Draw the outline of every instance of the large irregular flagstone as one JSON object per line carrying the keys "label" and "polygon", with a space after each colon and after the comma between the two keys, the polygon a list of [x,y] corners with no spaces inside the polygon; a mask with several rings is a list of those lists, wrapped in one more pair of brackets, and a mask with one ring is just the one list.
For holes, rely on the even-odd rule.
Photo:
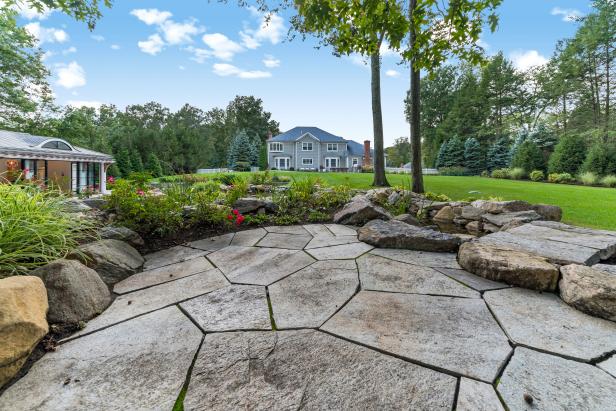
{"label": "large irregular flagstone", "polygon": [[514,410],[562,411],[581,410],[593,411],[598,410],[614,410],[616,405],[616,379],[594,366],[519,347],[515,351],[500,380],[497,389],[509,409]]}
{"label": "large irregular flagstone", "polygon": [[175,280],[209,270],[215,267],[204,257],[198,257],[192,259],[135,274],[118,283],[114,286],[113,291],[118,294],[122,294]]}
{"label": "large irregular flagstone", "polygon": [[452,278],[480,292],[491,290],[511,287],[507,284],[490,280],[470,273],[464,270],[458,269],[440,268],[436,268],[436,270],[447,276]]}
{"label": "large irregular flagstone", "polygon": [[616,354],[606,360],[599,363],[596,365],[613,376],[616,377]]}
{"label": "large irregular flagstone", "polygon": [[533,221],[538,220],[543,217],[534,210],[529,210],[527,211],[509,212],[497,214],[493,214],[487,213],[482,215],[481,219],[485,222],[492,224],[499,227],[509,225],[514,222],[521,223],[527,223]]}
{"label": "large irregular flagstone", "polygon": [[89,333],[149,312],[207,293],[228,285],[227,281],[218,269],[213,269],[198,274],[130,293],[122,295],[115,299],[111,306],[99,316],[90,321],[82,331],[72,336],[73,337]]}
{"label": "large irregular flagstone", "polygon": [[429,252],[410,250],[384,249],[374,249],[369,253],[388,258],[393,260],[411,264],[426,266],[434,268],[448,268],[461,269],[456,259],[456,254],[452,253],[443,253]]}
{"label": "large irregular flagstone", "polygon": [[305,248],[306,250],[316,248],[328,247],[347,244],[355,243],[359,242],[356,235],[348,236],[349,235],[341,236],[333,236],[321,236],[315,237],[307,244]]}
{"label": "large irregular flagstone", "polygon": [[268,285],[280,279],[309,265],[315,261],[312,257],[300,250],[291,250],[268,248],[229,246],[208,256],[211,261],[221,270],[232,283],[236,283],[260,285]]}
{"label": "large irregular flagstone", "polygon": [[322,224],[309,224],[302,226],[313,236],[330,236],[334,234],[324,225]]}
{"label": "large irregular flagstone", "polygon": [[459,264],[465,269],[472,273],[488,279],[537,290],[555,290],[559,274],[558,268],[544,258],[534,254],[498,245],[474,241],[463,244],[460,248],[458,255]]}
{"label": "large irregular flagstone", "polygon": [[323,330],[386,352],[454,373],[488,382],[494,379],[505,362],[511,350],[506,337],[481,299],[461,298],[362,291],[322,326]]}
{"label": "large irregular flagstone", "polygon": [[611,274],[612,275],[616,276],[616,265],[610,264],[593,264],[592,268],[606,272]]}
{"label": "large irregular flagstone", "polygon": [[368,253],[357,260],[362,288],[368,290],[423,294],[455,296],[460,297],[479,298],[480,294],[473,290],[429,267],[408,264],[395,261]]}
{"label": "large irregular flagstone", "polygon": [[274,318],[277,328],[282,329],[286,328],[319,327],[345,303],[350,299],[359,288],[359,284],[356,265],[352,260],[332,260],[317,262],[270,286],[269,291]]}
{"label": "large irregular flagstone", "polygon": [[241,246],[253,246],[267,234],[267,231],[262,228],[255,229],[237,232],[233,238],[230,245]]}
{"label": "large irregular flagstone", "polygon": [[261,286],[231,285],[202,296],[180,303],[181,308],[206,332],[238,330],[266,330],[271,329],[271,322],[269,314],[265,287]]}
{"label": "large irregular flagstone", "polygon": [[562,278],[559,283],[560,294],[562,299],[567,303],[579,310],[591,315],[607,319],[612,321],[616,321],[616,276],[598,269],[580,265],[567,265],[560,268]]}
{"label": "large irregular flagstone", "polygon": [[442,252],[456,252],[461,242],[458,237],[428,228],[415,226],[396,220],[383,221],[381,220],[373,220],[368,223],[358,230],[359,240],[380,248],[410,249],[412,250]]}
{"label": "large irregular flagstone", "polygon": [[334,235],[339,236],[357,235],[357,232],[355,228],[348,226],[337,224],[325,224],[325,225]]}
{"label": "large irregular flagstone", "polygon": [[301,235],[309,235],[308,231],[306,231],[306,229],[301,226],[268,226],[270,227],[265,227],[266,232],[275,233],[292,234]]}
{"label": "large irregular flagstone", "polygon": [[305,250],[317,260],[353,259],[354,259],[364,254],[373,249],[373,246],[360,242],[355,242],[346,244],[310,249]]}
{"label": "large irregular flagstone", "polygon": [[601,356],[616,349],[616,323],[587,315],[576,310],[566,304],[555,295],[550,293],[539,293],[534,291],[518,288],[502,289],[484,293],[484,299],[513,342],[526,346],[572,358],[588,361]]}
{"label": "large irregular flagstone", "polygon": [[531,210],[532,206],[528,202],[520,200],[499,201],[481,200],[477,200],[470,203],[474,207],[479,208],[489,213],[496,214],[511,212],[515,212]]}
{"label": "large irregular flagstone", "polygon": [[185,409],[196,410],[229,409],[392,409],[404,408],[419,410],[448,410],[452,408],[456,381],[453,377],[385,355],[314,330],[226,333],[211,334],[207,336],[195,363],[184,403]]}
{"label": "large irregular flagstone", "polygon": [[530,253],[546,258],[551,261],[558,264],[578,264],[591,265],[600,261],[600,253],[598,249],[593,248],[540,238],[536,239],[514,235],[508,231],[505,232],[501,231],[481,237],[478,241],[483,244],[493,245]]}
{"label": "large irregular flagstone", "polygon": [[182,387],[187,373],[202,338],[202,332],[175,307],[170,307],[61,345],[55,351],[49,352],[34,365],[25,376],[8,389],[0,398],[0,409],[16,411],[27,410],[171,410]]}
{"label": "large irregular flagstone", "polygon": [[374,204],[363,196],[356,196],[339,211],[333,216],[333,222],[341,224],[362,225],[374,219],[391,220],[393,217],[388,211],[381,207]]}
{"label": "large irregular flagstone", "polygon": [[129,244],[119,240],[111,239],[105,239],[83,245],[78,248],[76,252],[71,253],[67,258],[77,260],[94,269],[105,283],[110,286],[137,272],[144,264],[144,258]]}
{"label": "large irregular flagstone", "polygon": [[300,235],[281,233],[269,233],[257,243],[257,246],[262,247],[277,248],[299,250],[303,249],[313,237],[309,235]]}
{"label": "large irregular flagstone", "polygon": [[149,270],[168,265],[188,260],[193,258],[202,257],[210,252],[183,246],[176,246],[171,248],[158,251],[144,256],[145,259],[144,270]]}
{"label": "large irregular flagstone", "polygon": [[460,381],[456,411],[505,411],[492,385],[478,381],[462,377]]}
{"label": "large irregular flagstone", "polygon": [[188,246],[195,248],[207,251],[215,251],[230,245],[231,242],[234,236],[234,232],[212,237],[196,241],[190,242]]}

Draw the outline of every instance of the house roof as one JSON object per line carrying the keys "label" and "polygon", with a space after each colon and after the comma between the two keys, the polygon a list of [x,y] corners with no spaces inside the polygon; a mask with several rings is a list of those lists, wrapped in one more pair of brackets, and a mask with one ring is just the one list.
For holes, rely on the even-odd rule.
{"label": "house roof", "polygon": [[[107,154],[75,146],[60,138],[39,136],[19,132],[0,130],[0,157],[35,159],[42,159],[66,161],[76,161],[113,162],[113,157]],[[66,150],[41,147],[50,141],[57,141],[62,142],[69,146],[71,150]]]}
{"label": "house roof", "polygon": [[323,130],[317,127],[295,127],[287,131],[272,138],[270,141],[275,142],[290,142],[295,141],[304,135],[308,133],[315,137],[315,138],[321,142],[348,142],[344,138],[334,135]]}

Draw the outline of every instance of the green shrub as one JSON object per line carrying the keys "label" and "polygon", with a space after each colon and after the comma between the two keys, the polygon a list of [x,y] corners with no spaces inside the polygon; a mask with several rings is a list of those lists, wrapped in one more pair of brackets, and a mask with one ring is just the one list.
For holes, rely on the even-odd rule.
{"label": "green shrub", "polygon": [[529,174],[529,178],[533,181],[538,182],[538,181],[542,181],[545,179],[545,175],[543,171],[539,170],[534,170]]}
{"label": "green shrub", "polygon": [[548,182],[553,183],[559,183],[564,184],[569,183],[574,181],[574,179],[572,175],[568,173],[550,173],[548,176]]}
{"label": "green shrub", "polygon": [[573,175],[577,174],[586,156],[586,147],[584,141],[579,137],[571,135],[567,135],[562,137],[556,146],[554,152],[551,156],[549,162],[549,173],[567,173]]}
{"label": "green shrub", "polygon": [[287,183],[291,181],[291,179],[290,177],[285,175],[281,175],[275,174],[272,178],[272,182],[277,183]]}
{"label": "green shrub", "polygon": [[44,191],[37,187],[30,185],[0,184],[0,278],[17,274],[25,274],[28,270],[45,264],[53,260],[62,258],[75,249],[82,240],[95,238],[94,230],[96,226],[93,220],[70,213],[66,200],[58,191]]}
{"label": "green shrub", "polygon": [[250,162],[244,161],[237,161],[233,169],[236,171],[243,172],[250,171],[251,166]]}
{"label": "green shrub", "polygon": [[229,186],[234,184],[235,182],[239,177],[237,174],[227,173],[223,174],[219,174],[214,177],[214,180]]}
{"label": "green shrub", "polygon": [[466,140],[464,144],[464,165],[469,175],[479,175],[486,167],[484,154],[483,153],[480,144],[477,139],[471,137]]}
{"label": "green shrub", "polygon": [[518,167],[516,167],[509,170],[509,177],[514,180],[519,180],[524,179],[527,175],[527,174],[524,168]]}
{"label": "green shrub", "polygon": [[604,177],[603,177],[601,181],[601,184],[607,187],[616,187],[616,175],[608,175]]}
{"label": "green shrub", "polygon": [[492,171],[491,176],[493,178],[502,179],[506,179],[510,178],[510,174],[509,176],[510,170],[507,168],[503,168],[499,169],[496,169]]}
{"label": "green shrub", "polygon": [[440,175],[447,176],[465,176],[470,175],[469,171],[466,168],[458,166],[452,166],[450,167],[443,167],[439,169],[438,170]]}
{"label": "green shrub", "polygon": [[489,177],[490,175],[490,173],[486,170],[485,170],[481,172],[481,177]]}
{"label": "green shrub", "polygon": [[517,147],[512,159],[512,166],[518,168],[528,171],[535,170],[545,170],[545,161],[542,150],[532,141],[526,140]]}
{"label": "green shrub", "polygon": [[586,171],[579,176],[579,180],[582,184],[590,186],[596,184],[598,180],[598,178],[596,174],[590,171]]}
{"label": "green shrub", "polygon": [[427,192],[423,196],[428,200],[433,201],[446,202],[451,201],[451,198],[444,194],[439,194],[431,192]]}
{"label": "green shrub", "polygon": [[258,185],[262,185],[269,184],[272,182],[272,178],[269,173],[269,171],[266,171],[262,172],[256,172],[251,174],[250,179],[251,184]]}
{"label": "green shrub", "polygon": [[226,192],[225,199],[225,204],[232,207],[235,202],[239,199],[246,196],[248,193],[249,182],[248,184],[248,180],[239,176],[235,176],[234,184],[230,186],[232,187]]}

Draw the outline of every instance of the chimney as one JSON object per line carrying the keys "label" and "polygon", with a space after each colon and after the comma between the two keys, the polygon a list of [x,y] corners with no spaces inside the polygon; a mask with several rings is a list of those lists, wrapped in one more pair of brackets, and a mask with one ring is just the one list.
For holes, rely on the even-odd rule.
{"label": "chimney", "polygon": [[372,165],[371,152],[371,144],[370,140],[365,140],[364,143],[364,153],[363,166],[368,167]]}
{"label": "chimney", "polygon": [[272,137],[272,132],[269,130],[268,129],[267,136],[267,140],[268,140],[272,139],[273,135]]}

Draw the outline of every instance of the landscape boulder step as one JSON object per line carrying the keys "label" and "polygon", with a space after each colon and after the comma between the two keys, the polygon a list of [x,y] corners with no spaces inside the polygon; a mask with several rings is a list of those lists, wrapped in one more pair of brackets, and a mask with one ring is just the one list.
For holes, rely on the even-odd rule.
{"label": "landscape boulder step", "polygon": [[549,263],[547,259],[534,254],[497,245],[473,241],[462,244],[458,253],[458,263],[466,270],[472,273],[491,280],[504,282],[508,284],[543,291],[547,290],[551,291],[556,288],[559,274],[558,269],[555,265]]}
{"label": "landscape boulder step", "polygon": [[525,201],[518,200],[502,201],[476,200],[471,203],[472,206],[483,210],[488,213],[496,214],[525,211],[531,210],[532,208],[531,204]]}
{"label": "landscape boulder step", "polygon": [[531,208],[543,217],[544,220],[558,222],[562,219],[562,210],[559,206],[543,204],[534,204]]}
{"label": "landscape boulder step", "polygon": [[449,224],[453,223],[454,218],[458,217],[457,216],[455,212],[453,207],[452,207],[448,205],[442,208],[437,212],[433,218],[433,221],[437,223],[442,223]]}
{"label": "landscape boulder step", "polygon": [[[48,325],[46,319],[48,304],[47,295],[43,281],[35,276],[13,276],[0,280],[0,387],[6,384],[21,368],[36,345],[48,331]],[[0,409],[5,409],[2,405],[2,400],[0,397]]]}
{"label": "landscape boulder step", "polygon": [[99,230],[99,234],[102,239],[114,239],[127,242],[134,247],[142,246],[144,245],[144,241],[142,237],[134,231],[128,228],[119,226],[105,226]]}
{"label": "landscape boulder step", "polygon": [[457,250],[461,242],[460,238],[428,228],[413,226],[397,220],[384,221],[380,220],[373,220],[358,230],[359,240],[377,247],[384,248],[409,249],[423,251],[452,252]]}
{"label": "landscape boulder step", "polygon": [[107,285],[111,286],[120,281],[137,272],[144,264],[144,258],[131,246],[123,241],[112,239],[105,239],[84,245],[78,248],[77,252],[72,253],[67,257],[70,259],[78,260],[96,271]]}
{"label": "landscape boulder step", "polygon": [[559,285],[561,298],[567,303],[579,310],[591,315],[613,321],[616,321],[616,276],[607,272],[597,269],[580,265],[567,265],[560,268],[562,276]]}
{"label": "landscape boulder step", "polygon": [[375,205],[363,196],[356,196],[339,211],[334,215],[333,219],[334,223],[356,225],[360,226],[372,220],[376,219],[389,220],[393,218],[391,214],[382,207]]}
{"label": "landscape boulder step", "polygon": [[268,213],[276,212],[277,205],[270,200],[259,199],[252,197],[248,197],[246,198],[241,198],[235,201],[233,208],[238,210],[241,214],[245,214],[259,212],[260,208],[261,209]]}
{"label": "landscape boulder step", "polygon": [[526,211],[508,212],[496,214],[485,213],[480,217],[483,221],[494,225],[500,227],[514,223],[526,223],[537,220],[539,220],[543,217],[534,210],[530,210]]}
{"label": "landscape boulder step", "polygon": [[103,312],[111,302],[111,293],[96,271],[87,267],[78,261],[61,259],[52,262],[33,271],[32,274],[42,279],[46,287],[49,306],[47,317],[50,323],[62,323],[77,324],[82,321],[86,321]]}

